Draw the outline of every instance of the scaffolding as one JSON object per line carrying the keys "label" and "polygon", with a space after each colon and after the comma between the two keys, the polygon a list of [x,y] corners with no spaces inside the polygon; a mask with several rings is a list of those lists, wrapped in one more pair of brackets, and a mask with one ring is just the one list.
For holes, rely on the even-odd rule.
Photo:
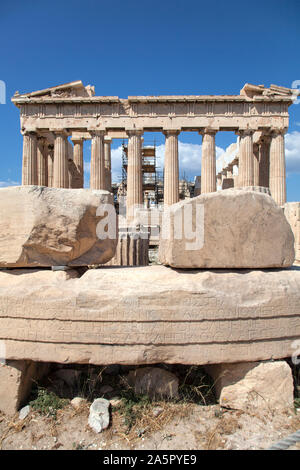
{"label": "scaffolding", "polygon": [[[162,176],[157,165],[156,146],[155,140],[150,145],[146,145],[143,141],[142,152],[142,167],[143,189],[143,200],[147,202],[147,208],[151,204],[158,205],[163,196],[163,185]],[[122,148],[122,188],[127,192],[127,180],[128,158],[128,147],[123,141]]]}

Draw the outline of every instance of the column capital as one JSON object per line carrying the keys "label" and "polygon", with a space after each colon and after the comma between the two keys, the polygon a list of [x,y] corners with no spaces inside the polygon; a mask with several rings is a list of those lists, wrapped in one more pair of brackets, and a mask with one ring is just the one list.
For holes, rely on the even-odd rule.
{"label": "column capital", "polygon": [[273,135],[283,135],[287,132],[287,128],[270,128],[270,133],[271,137]]}
{"label": "column capital", "polygon": [[239,128],[235,133],[237,134],[235,135],[244,136],[248,136],[253,135],[256,130],[257,129],[245,128]]}
{"label": "column capital", "polygon": [[163,129],[162,133],[166,136],[171,135],[179,135],[181,131],[181,129]]}
{"label": "column capital", "polygon": [[31,129],[23,129],[22,128],[21,133],[23,136],[28,135],[26,136],[31,135],[37,135],[37,130],[33,128]]}
{"label": "column capital", "polygon": [[198,131],[199,134],[203,136],[204,135],[206,134],[211,135],[215,135],[219,130],[219,128],[217,127],[209,127],[211,126],[204,128]]}
{"label": "column capital", "polygon": [[106,143],[111,144],[112,142],[112,138],[108,136],[105,136],[104,139],[104,143]]}
{"label": "column capital", "polygon": [[91,137],[96,137],[96,136],[100,137],[104,137],[106,131],[105,130],[93,129],[88,129],[89,134],[90,132]]}
{"label": "column capital", "polygon": [[73,144],[80,144],[84,142],[85,140],[85,138],[83,137],[71,137],[71,142],[72,140]]}
{"label": "column capital", "polygon": [[133,128],[135,129],[130,128],[132,129],[125,129],[125,131],[128,137],[135,136],[142,136],[144,134],[144,130],[143,129],[139,129]]}
{"label": "column capital", "polygon": [[55,135],[61,135],[65,137],[68,137],[68,133],[65,129],[51,128],[48,130],[53,133]]}

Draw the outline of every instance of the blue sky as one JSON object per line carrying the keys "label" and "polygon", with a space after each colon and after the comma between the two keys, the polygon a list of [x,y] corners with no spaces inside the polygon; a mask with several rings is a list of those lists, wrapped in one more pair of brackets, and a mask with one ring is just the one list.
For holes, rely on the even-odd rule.
{"label": "blue sky", "polygon": [[[21,181],[22,141],[19,129],[19,113],[9,100],[15,91],[27,92],[70,81],[81,79],[85,85],[90,84],[95,85],[97,95],[116,95],[123,97],[146,94],[237,94],[245,82],[268,85],[272,83],[290,87],[294,80],[300,80],[299,50],[300,46],[300,30],[299,26],[300,0],[207,1],[197,0],[174,1],[166,0],[128,0],[108,2],[103,0],[43,1],[12,1],[0,3],[0,79],[6,83],[7,103],[0,105],[0,186]],[[300,201],[300,105],[293,104],[290,108],[290,126],[287,137],[288,201]],[[180,153],[181,173],[185,172],[190,177],[200,172],[201,137],[195,133],[181,133],[180,138]],[[235,140],[234,133],[222,133],[217,134],[217,147],[224,149]],[[119,149],[120,141],[115,141],[113,157],[114,177],[118,177],[120,166]],[[89,146],[88,141],[85,145],[85,158],[88,170]],[[188,144],[191,144],[191,169],[188,168]],[[157,144],[163,144],[163,136],[156,134]],[[145,134],[147,140],[154,136]]]}

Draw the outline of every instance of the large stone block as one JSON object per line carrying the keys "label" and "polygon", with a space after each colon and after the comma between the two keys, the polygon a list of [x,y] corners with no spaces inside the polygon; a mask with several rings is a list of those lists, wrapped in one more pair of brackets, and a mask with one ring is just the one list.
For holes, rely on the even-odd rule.
{"label": "large stone block", "polygon": [[37,363],[30,361],[9,361],[0,364],[0,410],[9,415],[13,415],[25,401],[29,395],[34,381],[39,379],[48,372],[49,367],[47,363]]}
{"label": "large stone block", "polygon": [[112,195],[106,191],[101,191],[82,189],[62,189],[33,186],[20,186],[0,189],[0,267],[29,267],[61,265],[82,266],[107,262],[115,254],[116,240],[111,239],[99,240],[96,231],[97,225],[103,217],[96,215],[97,210],[102,204],[112,203]]}
{"label": "large stone block", "polygon": [[259,409],[277,410],[281,408],[288,408],[293,406],[293,379],[291,369],[287,363],[283,361],[276,361],[272,362],[264,362],[225,364],[206,366],[207,372],[213,377],[215,384],[215,388],[219,402],[224,407],[252,412]]}
{"label": "large stone block", "polygon": [[285,267],[292,266],[294,259],[294,238],[291,228],[284,215],[283,211],[270,196],[259,191],[236,189],[229,189],[208,194],[201,195],[195,198],[177,203],[170,207],[170,211],[165,211],[161,234],[159,254],[160,260],[163,264],[178,268],[264,268]]}
{"label": "large stone block", "polygon": [[0,271],[0,344],[5,345],[7,359],[25,359],[48,362],[104,364],[156,364],[160,363],[207,364],[256,361],[290,357],[294,353],[300,333],[300,268],[294,267],[289,269],[241,271],[176,270],[160,265],[143,267],[106,267],[88,270],[83,276],[75,278],[46,270],[39,271],[32,269]]}

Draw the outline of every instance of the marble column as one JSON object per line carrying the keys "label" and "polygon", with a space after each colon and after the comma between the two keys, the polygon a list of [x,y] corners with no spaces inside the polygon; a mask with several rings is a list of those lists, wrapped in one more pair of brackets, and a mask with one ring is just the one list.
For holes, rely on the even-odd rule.
{"label": "marble column", "polygon": [[259,145],[260,144],[256,143],[254,144],[253,145],[253,182],[254,186],[259,186]]}
{"label": "marble column", "polygon": [[239,130],[238,132],[240,137],[239,144],[239,186],[241,187],[254,186],[254,168],[253,145],[253,130],[247,130]]}
{"label": "marble column", "polygon": [[202,194],[216,191],[216,157],[215,142],[215,138],[216,130],[206,129],[202,133],[203,137],[202,142],[202,149],[201,172],[201,192]]}
{"label": "marble column", "polygon": [[23,155],[22,178],[22,185],[38,185],[37,172],[37,136],[35,132],[25,132],[23,135]]}
{"label": "marble column", "polygon": [[74,146],[73,151],[73,161],[75,168],[76,175],[74,178],[73,184],[74,188],[83,188],[84,184],[84,173],[83,152],[83,145],[84,139],[82,138],[72,138],[73,146]]}
{"label": "marble column", "polygon": [[132,130],[127,132],[128,138],[128,155],[127,178],[127,187],[126,210],[126,218],[129,223],[133,221],[135,213],[135,209],[136,205],[143,206],[143,190],[142,167],[142,138],[143,130]]}
{"label": "marble column", "polygon": [[48,157],[46,139],[43,137],[38,137],[37,142],[37,173],[38,185],[41,186],[47,186],[48,184]]}
{"label": "marble column", "polygon": [[104,131],[91,131],[92,138],[91,155],[91,161],[90,184],[90,188],[93,189],[106,190],[105,179],[104,152]]}
{"label": "marble column", "polygon": [[48,161],[48,187],[53,187],[53,179],[54,161],[54,145],[50,144],[48,146],[48,157],[47,155]]}
{"label": "marble column", "polygon": [[58,188],[69,188],[68,158],[67,139],[66,133],[62,130],[60,131],[54,131],[54,157],[53,180],[53,187]]}
{"label": "marble column", "polygon": [[[165,140],[165,149],[164,172],[164,205],[168,206],[178,202],[179,200],[179,170],[178,147],[178,136],[181,131],[175,130],[164,130]],[[202,187],[201,190],[202,193]]]}
{"label": "marble column", "polygon": [[284,136],[285,130],[281,129],[276,129],[271,133],[270,152],[270,166],[269,170],[270,184],[270,189],[271,195],[277,204],[280,206],[284,205],[286,201],[286,176],[285,155],[285,151]]}
{"label": "marble column", "polygon": [[263,135],[260,141],[259,150],[259,186],[265,187],[269,188],[269,176],[270,154],[270,145],[271,137],[268,135]]}
{"label": "marble column", "polygon": [[112,139],[107,137],[105,137],[104,142],[104,152],[105,170],[106,190],[110,192],[112,188],[111,185],[112,184],[111,177],[111,143]]}

